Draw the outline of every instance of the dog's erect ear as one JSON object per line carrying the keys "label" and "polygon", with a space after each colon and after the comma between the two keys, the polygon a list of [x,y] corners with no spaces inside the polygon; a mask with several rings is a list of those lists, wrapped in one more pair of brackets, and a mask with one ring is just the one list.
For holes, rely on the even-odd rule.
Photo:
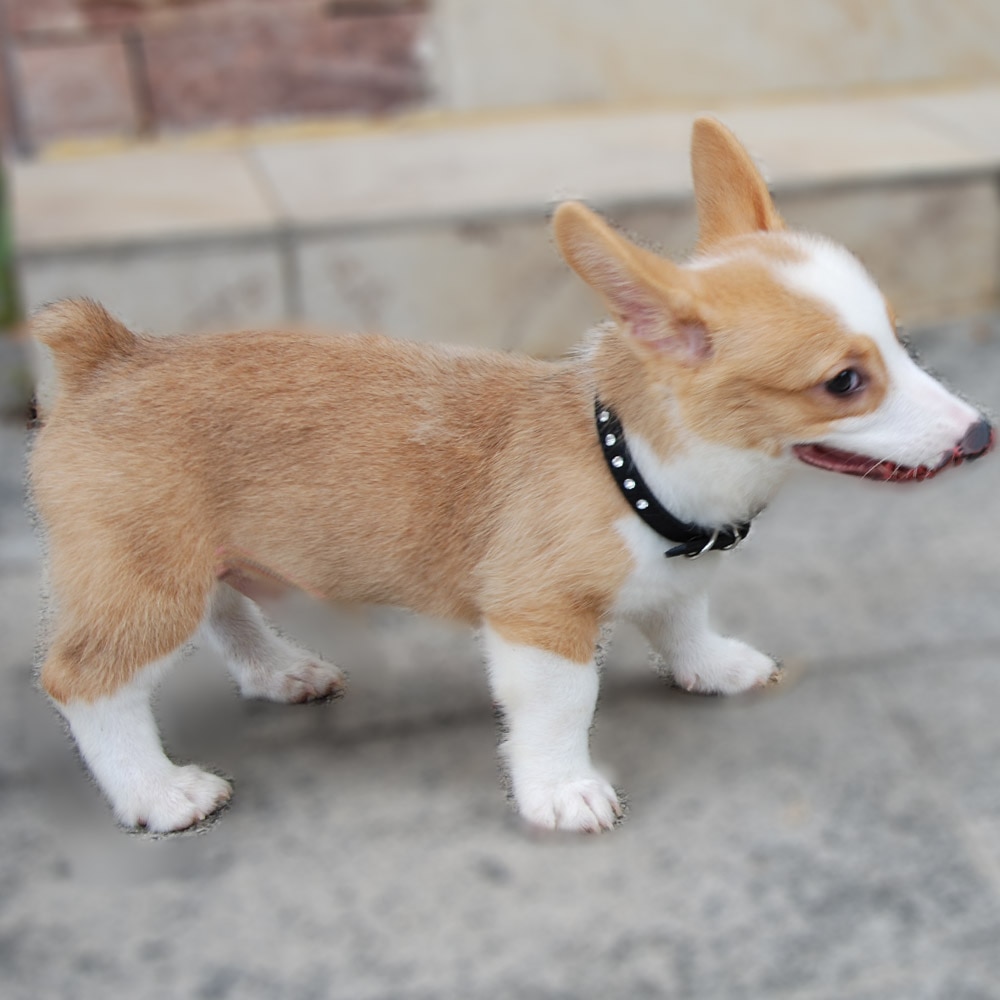
{"label": "dog's erect ear", "polygon": [[558,207],[553,218],[554,235],[562,255],[574,270],[603,297],[615,319],[630,337],[647,348],[668,354],[688,363],[694,363],[711,353],[707,328],[700,315],[685,272],[671,262],[639,247],[615,231],[596,214],[578,202],[565,202]]}
{"label": "dog's erect ear", "polygon": [[726,238],[761,231],[783,230],[784,224],[774,205],[764,179],[748,152],[726,127],[713,118],[703,117],[696,120],[692,134],[691,160],[699,227],[698,251],[710,251],[717,242]]}

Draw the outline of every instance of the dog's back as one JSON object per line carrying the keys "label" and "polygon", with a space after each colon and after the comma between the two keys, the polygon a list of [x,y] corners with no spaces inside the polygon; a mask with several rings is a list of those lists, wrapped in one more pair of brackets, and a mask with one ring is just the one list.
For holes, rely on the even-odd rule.
{"label": "dog's back", "polygon": [[[185,592],[184,628],[201,616],[210,589],[226,573],[262,572],[326,598],[402,605],[428,613],[478,622],[487,606],[496,606],[538,583],[541,551],[550,577],[558,574],[557,543],[572,549],[564,572],[579,584],[582,524],[572,502],[587,489],[588,470],[579,453],[599,461],[592,438],[590,397],[571,364],[554,364],[488,351],[420,345],[383,337],[279,331],[162,338],[135,336],[93,302],[66,302],[39,314],[35,334],[54,351],[59,383],[33,454],[31,473],[38,509],[53,541],[53,585],[58,594],[106,595],[112,581],[131,594],[134,580]],[[596,542],[616,512],[587,506]],[[539,518],[547,482],[565,502]],[[532,455],[530,468],[513,456]]]}

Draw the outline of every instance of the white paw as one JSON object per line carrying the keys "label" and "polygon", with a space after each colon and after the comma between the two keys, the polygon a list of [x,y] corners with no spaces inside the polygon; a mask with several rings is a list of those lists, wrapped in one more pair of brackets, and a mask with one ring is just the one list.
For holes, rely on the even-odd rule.
{"label": "white paw", "polygon": [[141,787],[123,801],[115,803],[115,813],[120,822],[129,827],[143,827],[152,832],[170,832],[183,830],[200,822],[216,810],[231,797],[232,789],[229,782],[194,765],[178,766],[170,765],[168,769],[161,770],[152,777],[145,777]]}
{"label": "white paw", "polygon": [[340,696],[346,688],[346,676],[341,669],[316,657],[303,657],[281,670],[245,672],[240,680],[240,690],[243,697],[264,699],[284,703],[300,703]]}
{"label": "white paw", "polygon": [[675,682],[686,691],[729,695],[742,692],[767,684],[777,672],[778,667],[774,660],[740,640],[713,635],[700,645],[695,655],[686,656],[683,662],[675,663],[672,672]]}
{"label": "white paw", "polygon": [[610,830],[622,812],[616,793],[606,780],[596,773],[591,776],[557,784],[517,790],[516,798],[519,811],[524,819],[534,826],[544,829],[596,833],[606,829]]}

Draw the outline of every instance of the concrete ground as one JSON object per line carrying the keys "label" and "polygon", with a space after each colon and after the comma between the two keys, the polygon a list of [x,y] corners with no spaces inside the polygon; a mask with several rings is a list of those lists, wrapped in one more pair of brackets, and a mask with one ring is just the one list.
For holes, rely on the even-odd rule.
{"label": "concrete ground", "polygon": [[[204,762],[237,778],[233,805],[202,834],[156,839],[120,831],[74,758],[57,718],[33,686],[31,667],[40,575],[39,553],[21,504],[23,432],[11,423],[0,429],[0,991],[4,998],[349,998],[353,1000],[639,997],[794,1000],[981,1000],[1000,997],[1000,540],[997,530],[998,455],[917,486],[884,486],[803,469],[720,574],[714,613],[727,629],[787,658],[787,683],[759,695],[726,700],[688,696],[659,683],[636,636],[623,629],[611,651],[594,739],[595,753],[628,793],[629,815],[618,830],[599,837],[538,837],[524,832],[507,806],[496,774],[494,718],[472,636],[386,611],[331,614],[302,600],[274,609],[278,620],[351,671],[350,696],[333,705],[288,707],[239,701],[211,656],[196,652],[167,683],[158,704],[167,741],[176,757]],[[995,411],[1000,410],[1000,321],[961,325],[925,341],[924,356],[953,386]]]}

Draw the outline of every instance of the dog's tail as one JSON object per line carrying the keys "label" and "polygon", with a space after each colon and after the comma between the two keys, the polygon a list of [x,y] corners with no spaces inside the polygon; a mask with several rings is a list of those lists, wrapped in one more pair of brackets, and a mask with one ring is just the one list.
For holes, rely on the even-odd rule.
{"label": "dog's tail", "polygon": [[34,316],[31,323],[31,332],[34,338],[51,350],[55,363],[60,390],[72,391],[83,387],[97,369],[111,361],[125,357],[132,353],[137,343],[135,335],[97,303],[88,299],[60,301],[46,307]]}

